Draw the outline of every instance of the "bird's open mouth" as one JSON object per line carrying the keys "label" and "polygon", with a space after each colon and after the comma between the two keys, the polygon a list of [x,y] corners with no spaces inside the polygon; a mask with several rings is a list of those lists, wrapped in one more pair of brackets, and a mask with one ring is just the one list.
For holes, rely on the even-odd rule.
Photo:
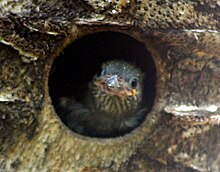
{"label": "bird's open mouth", "polygon": [[124,97],[135,96],[137,93],[136,89],[130,89],[123,85],[124,84],[119,83],[119,86],[117,87],[113,86],[109,86],[106,82],[106,81],[101,80],[97,80],[96,82],[95,80],[95,85],[101,89],[99,90],[101,90],[115,96],[120,97]]}

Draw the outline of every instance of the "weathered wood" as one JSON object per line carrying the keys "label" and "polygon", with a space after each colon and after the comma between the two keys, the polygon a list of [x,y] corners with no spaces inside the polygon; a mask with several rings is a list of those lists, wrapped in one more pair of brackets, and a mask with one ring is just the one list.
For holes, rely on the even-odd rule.
{"label": "weathered wood", "polygon": [[[220,2],[215,0],[198,0],[194,1],[186,0],[154,0],[150,1],[144,0],[114,0],[110,1],[94,0],[77,0],[73,1],[47,0],[1,0],[0,5],[0,171],[115,171],[220,171],[220,139],[219,135],[220,101]],[[131,133],[119,138],[103,139],[84,137],[72,132],[63,125],[56,114],[50,100],[48,89],[48,77],[53,60],[62,52],[65,47],[77,38],[87,34],[105,30],[123,32],[144,42],[151,53],[155,62],[157,70],[157,93],[154,106],[151,112],[147,117],[143,124]]]}

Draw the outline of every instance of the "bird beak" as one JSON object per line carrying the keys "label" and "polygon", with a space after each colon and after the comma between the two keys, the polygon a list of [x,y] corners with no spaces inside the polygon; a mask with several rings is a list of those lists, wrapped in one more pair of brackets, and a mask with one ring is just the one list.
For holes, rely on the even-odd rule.
{"label": "bird beak", "polygon": [[108,76],[108,78],[101,78],[96,81],[95,82],[96,86],[100,88],[101,90],[106,91],[111,94],[113,95],[122,98],[120,97],[132,96],[136,96],[137,94],[137,90],[135,89],[130,90],[130,89],[123,85],[123,84],[119,78],[118,75],[111,75],[113,76]]}
{"label": "bird beak", "polygon": [[118,88],[121,87],[118,80],[118,76],[116,75],[114,75],[112,76],[106,80],[106,82],[107,86],[112,87]]}

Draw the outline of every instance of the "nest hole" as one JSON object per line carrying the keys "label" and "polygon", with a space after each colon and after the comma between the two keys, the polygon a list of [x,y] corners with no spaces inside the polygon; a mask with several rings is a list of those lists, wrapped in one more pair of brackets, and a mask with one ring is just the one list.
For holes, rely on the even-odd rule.
{"label": "nest hole", "polygon": [[[117,32],[100,32],[98,33],[92,34],[79,38],[66,48],[60,56],[56,58],[51,69],[49,80],[49,91],[52,102],[57,113],[63,123],[68,124],[63,113],[59,112],[59,108],[60,98],[65,97],[74,97],[74,99],[80,102],[80,99],[85,96],[88,88],[88,85],[91,81],[93,77],[101,68],[101,64],[107,61],[113,60],[117,59],[126,61],[135,65],[142,70],[145,76],[144,79],[144,83],[143,100],[141,106],[146,107],[147,111],[146,115],[144,116],[139,125],[144,121],[146,116],[151,110],[153,106],[156,92],[156,71],[154,61],[150,53],[145,46],[145,44],[126,34]],[[115,137],[120,136],[127,133],[113,133],[107,136],[103,135],[95,135],[95,137]],[[82,134],[93,137],[94,135],[91,130],[91,133]]]}

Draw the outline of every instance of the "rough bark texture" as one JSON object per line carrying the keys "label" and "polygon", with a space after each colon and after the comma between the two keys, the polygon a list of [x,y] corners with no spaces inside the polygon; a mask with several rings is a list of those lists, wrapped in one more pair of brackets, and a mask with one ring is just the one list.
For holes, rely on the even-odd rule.
{"label": "rough bark texture", "polygon": [[[73,1],[55,0],[1,0],[0,5],[0,171],[216,171],[220,171],[220,129],[219,125],[220,111],[220,0],[215,0],[126,0],[114,0],[110,1],[94,0],[77,0]],[[154,58],[157,69],[157,93],[154,107],[142,125],[129,134],[115,139],[101,139],[84,137],[72,132],[61,123],[52,106],[48,91],[48,78],[51,65],[53,61],[67,45],[77,38],[87,34],[105,30],[116,31],[131,35],[144,42]]]}

